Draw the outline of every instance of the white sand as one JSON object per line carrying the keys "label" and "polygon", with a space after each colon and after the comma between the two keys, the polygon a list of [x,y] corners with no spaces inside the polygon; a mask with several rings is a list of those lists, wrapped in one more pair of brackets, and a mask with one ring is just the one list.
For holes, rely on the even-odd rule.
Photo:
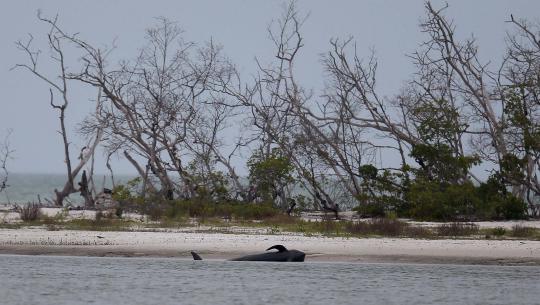
{"label": "white sand", "polygon": [[359,239],[355,238],[340,238],[308,237],[300,235],[262,235],[170,232],[106,232],[84,231],[48,231],[44,229],[1,229],[0,234],[0,253],[43,254],[83,255],[168,256],[190,257],[189,251],[194,250],[200,253],[203,257],[223,259],[234,257],[241,254],[258,253],[275,244],[282,244],[289,248],[303,250],[307,255],[306,260],[332,261],[386,261],[460,263],[540,264],[540,241],[484,240],[433,240],[378,238]]}

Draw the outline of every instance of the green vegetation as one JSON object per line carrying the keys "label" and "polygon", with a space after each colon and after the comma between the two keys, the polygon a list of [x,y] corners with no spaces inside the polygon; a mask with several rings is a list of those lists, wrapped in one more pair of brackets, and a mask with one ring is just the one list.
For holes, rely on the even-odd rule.
{"label": "green vegetation", "polygon": [[67,217],[67,210],[63,210],[54,216],[42,216],[35,220],[15,223],[1,223],[0,228],[7,229],[14,229],[39,226],[51,231],[64,230],[117,231],[145,231],[182,230],[210,232],[219,232],[243,234],[280,234],[286,232],[300,233],[307,236],[350,237],[362,238],[371,237],[397,237],[430,239],[445,238],[459,238],[476,239],[483,238],[540,240],[540,229],[516,224],[511,230],[500,227],[485,229],[480,229],[477,224],[466,222],[454,222],[444,223],[434,226],[419,226],[398,219],[393,216],[354,220],[336,220],[331,217],[325,217],[315,220],[307,220],[297,216],[286,215],[270,205],[262,205],[234,203],[217,205],[213,204],[198,205],[184,201],[173,201],[166,203],[167,207],[161,210],[166,211],[160,217],[152,220],[148,217],[147,219],[119,218],[114,210],[110,210],[96,213],[95,219],[71,219]]}
{"label": "green vegetation", "polygon": [[248,220],[258,220],[275,216],[281,212],[269,204],[248,204],[236,202],[226,203],[202,203],[191,201],[171,201],[163,204],[163,216],[167,219],[173,219],[189,217],[194,217],[202,219],[217,217],[232,219],[232,218]]}
{"label": "green vegetation", "polygon": [[499,237],[504,236],[507,232],[507,230],[505,228],[501,227],[496,227],[491,230],[491,233],[495,236]]}
{"label": "green vegetation", "polygon": [[421,144],[413,148],[411,155],[421,166],[414,169],[407,167],[403,169],[404,174],[392,174],[385,170],[382,174],[378,174],[376,168],[371,166],[365,166],[360,170],[367,195],[358,197],[360,204],[355,209],[361,216],[370,217],[383,216],[393,212],[400,217],[406,217],[421,220],[450,221],[477,220],[496,220],[523,219],[527,217],[527,206],[524,201],[516,197],[506,190],[506,186],[499,175],[495,174],[485,182],[476,186],[465,177],[472,165],[478,162],[477,158],[453,156],[449,146],[440,144],[434,145],[427,145]]}
{"label": "green vegetation", "polygon": [[431,181],[422,180],[414,182],[407,193],[408,203],[407,209],[402,209],[401,216],[411,217],[415,219],[424,220],[452,221],[453,220],[490,220],[523,219],[526,217],[526,207],[525,203],[512,195],[499,193],[491,180],[478,186],[474,186],[471,182],[467,182],[460,184],[443,184]]}
{"label": "green vegetation", "polygon": [[268,202],[285,212],[289,208],[288,201],[289,197],[286,191],[287,186],[292,184],[296,181],[293,176],[294,169],[289,158],[283,155],[281,150],[274,148],[268,156],[257,152],[253,154],[247,163],[249,171],[249,178],[250,184],[255,193],[251,195],[251,200],[259,198],[264,202]]}

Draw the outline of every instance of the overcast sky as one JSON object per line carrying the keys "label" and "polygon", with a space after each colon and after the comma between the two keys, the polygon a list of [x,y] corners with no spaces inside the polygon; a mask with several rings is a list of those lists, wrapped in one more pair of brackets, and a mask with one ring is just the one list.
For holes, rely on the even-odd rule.
{"label": "overcast sky", "polygon": [[[25,61],[24,55],[15,48],[15,41],[27,38],[30,32],[36,37],[36,46],[44,49],[45,45],[40,39],[48,29],[35,18],[38,8],[47,16],[59,15],[60,25],[69,32],[79,32],[81,37],[96,45],[109,45],[116,39],[115,58],[131,59],[144,42],[144,29],[155,24],[155,17],[162,16],[178,22],[185,31],[185,39],[196,42],[203,42],[211,38],[224,47],[224,52],[245,73],[254,72],[254,57],[260,58],[264,62],[271,60],[273,50],[266,33],[267,25],[281,14],[285,1],[254,0],[132,1],[97,0],[89,1],[38,1],[7,1],[0,4],[0,92],[0,136],[8,129],[13,129],[10,146],[17,151],[8,166],[11,172],[60,173],[64,171],[62,143],[59,135],[57,113],[48,105],[48,86],[23,70],[9,71],[15,64]],[[423,0],[367,1],[360,0],[340,1],[299,0],[298,7],[310,17],[304,25],[305,47],[300,55],[297,75],[303,84],[316,90],[320,89],[322,82],[319,55],[328,50],[329,38],[354,36],[360,52],[366,54],[373,47],[379,60],[378,87],[380,93],[390,96],[397,93],[414,70],[405,55],[413,52],[424,38],[417,25],[424,15]],[[459,37],[476,36],[479,42],[482,60],[496,64],[504,52],[504,38],[509,26],[506,22],[511,12],[514,16],[537,22],[540,17],[540,1],[494,0],[476,1],[450,1],[446,15],[454,19]],[[75,154],[83,144],[75,138],[74,126],[93,108],[86,91],[74,90],[70,94],[72,102],[67,114]],[[117,162],[114,169],[121,174],[134,172],[128,164]],[[436,7],[441,7],[444,1],[432,1]],[[97,164],[98,171],[104,172],[104,165]]]}

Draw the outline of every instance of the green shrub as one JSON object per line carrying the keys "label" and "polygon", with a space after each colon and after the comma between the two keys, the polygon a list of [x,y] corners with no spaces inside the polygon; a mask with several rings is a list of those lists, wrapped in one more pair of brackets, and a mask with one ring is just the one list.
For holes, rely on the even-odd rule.
{"label": "green shrub", "polygon": [[[413,146],[410,155],[412,157],[416,160],[420,160],[424,166],[414,170],[417,177],[423,180],[435,181],[440,184],[456,184],[471,166],[479,163],[479,158],[476,156],[456,156],[449,145],[441,143],[434,143],[430,144],[417,144]],[[435,123],[439,122],[431,122]]]}
{"label": "green shrub", "polygon": [[[249,177],[250,185],[254,186],[257,190],[258,195],[265,201],[275,203],[276,193],[288,185],[291,185],[295,183],[295,179],[293,175],[294,167],[289,157],[278,148],[273,148],[269,155],[259,152],[255,152],[249,159],[247,163],[249,171]],[[283,206],[276,207],[285,211],[289,206],[285,203],[281,203]]]}
{"label": "green shrub", "polygon": [[132,203],[136,202],[138,197],[137,190],[142,181],[142,177],[136,177],[136,178],[129,180],[125,185],[121,184],[114,187],[112,191],[113,195],[112,196],[114,200],[121,202],[128,202]]}
{"label": "green shrub", "polygon": [[270,204],[238,204],[234,206],[233,213],[235,217],[246,219],[258,219],[258,220],[275,216],[281,212]]}
{"label": "green shrub", "polygon": [[399,185],[407,180],[403,173],[398,173],[387,170],[380,170],[370,164],[365,164],[358,169],[360,178],[359,188],[362,189],[360,193],[356,195],[356,200],[360,203],[354,210],[362,217],[384,217],[390,212],[397,212],[405,203],[403,200],[403,187]]}
{"label": "green shrub", "polygon": [[504,236],[506,233],[506,229],[502,227],[496,227],[491,230],[492,235],[500,237],[500,236]]}
{"label": "green shrub", "polygon": [[526,203],[522,200],[505,191],[505,185],[496,177],[490,177],[486,182],[477,187],[477,196],[481,199],[481,203],[478,207],[477,212],[481,217],[483,219],[495,220],[499,219],[503,220],[518,219],[522,219],[526,218],[527,212],[527,208]]}
{"label": "green shrub", "polygon": [[497,216],[503,219],[509,220],[510,219],[526,219],[527,209],[526,203],[522,200],[511,195],[506,195],[500,203],[496,208]]}
{"label": "green shrub", "polygon": [[385,215],[385,207],[383,204],[379,203],[367,203],[365,204],[361,204],[354,208],[353,210],[357,212],[360,217],[384,217]]}
{"label": "green shrub", "polygon": [[525,202],[508,193],[504,193],[500,191],[501,186],[497,185],[492,181],[476,186],[469,182],[461,184],[444,184],[434,181],[416,180],[410,187],[406,195],[408,203],[408,209],[401,212],[406,216],[421,220],[449,221],[462,220],[499,220],[522,219],[526,218],[527,208]]}
{"label": "green shrub", "polygon": [[238,202],[226,202],[222,203],[204,202],[196,200],[177,200],[175,201],[171,201],[162,205],[164,210],[162,216],[171,219],[187,217],[199,218],[218,217],[229,219],[234,218],[247,219],[251,220],[253,219],[260,220],[278,215],[280,211],[269,203],[265,204],[249,204]]}
{"label": "green shrub", "polygon": [[407,195],[410,206],[408,213],[410,217],[422,220],[440,220],[444,221],[453,220],[474,215],[475,206],[478,205],[479,200],[475,194],[475,189],[473,185],[469,183],[458,185],[442,185],[436,182],[428,181],[418,181],[411,185],[411,187]]}

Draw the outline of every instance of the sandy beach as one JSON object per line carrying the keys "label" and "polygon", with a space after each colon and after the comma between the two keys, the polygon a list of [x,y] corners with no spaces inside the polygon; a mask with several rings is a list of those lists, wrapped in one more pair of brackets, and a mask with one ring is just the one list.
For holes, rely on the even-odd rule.
{"label": "sandy beach", "polygon": [[494,240],[465,240],[455,239],[433,240],[394,238],[342,238],[310,237],[296,234],[280,235],[264,235],[182,232],[106,232],[84,231],[49,231],[39,228],[26,229],[0,229],[0,254],[64,255],[105,256],[147,256],[191,258],[189,251],[197,251],[205,259],[226,259],[245,254],[261,252],[275,244],[282,244],[289,248],[302,250],[307,254],[306,261],[371,262],[438,263],[521,265],[540,265],[540,241]]}
{"label": "sandy beach", "polygon": [[[255,227],[236,227],[218,228],[198,225],[179,228],[136,228],[128,232],[69,230],[49,230],[43,226],[25,227],[14,229],[0,229],[0,254],[62,255],[103,256],[145,256],[191,258],[190,251],[197,251],[204,259],[227,259],[246,254],[258,253],[275,244],[281,244],[291,249],[298,249],[307,253],[306,261],[367,262],[442,263],[474,264],[527,265],[540,265],[540,241],[523,240],[443,239],[381,238],[368,238],[308,236],[301,233],[281,232],[273,232],[267,228]],[[516,225],[540,228],[540,221],[507,221],[505,222],[476,222],[480,228],[489,228],[502,227],[509,229]],[[67,212],[67,219],[95,219],[95,211],[72,210]],[[12,211],[3,211],[1,220],[6,223],[16,223],[20,221],[18,214]],[[125,219],[130,219],[136,222],[147,222],[144,216],[137,214],[124,214]],[[42,208],[42,214],[52,217],[62,212],[57,208]],[[417,226],[434,226],[441,223],[419,222],[408,222]],[[303,215],[314,222],[320,215]]]}

